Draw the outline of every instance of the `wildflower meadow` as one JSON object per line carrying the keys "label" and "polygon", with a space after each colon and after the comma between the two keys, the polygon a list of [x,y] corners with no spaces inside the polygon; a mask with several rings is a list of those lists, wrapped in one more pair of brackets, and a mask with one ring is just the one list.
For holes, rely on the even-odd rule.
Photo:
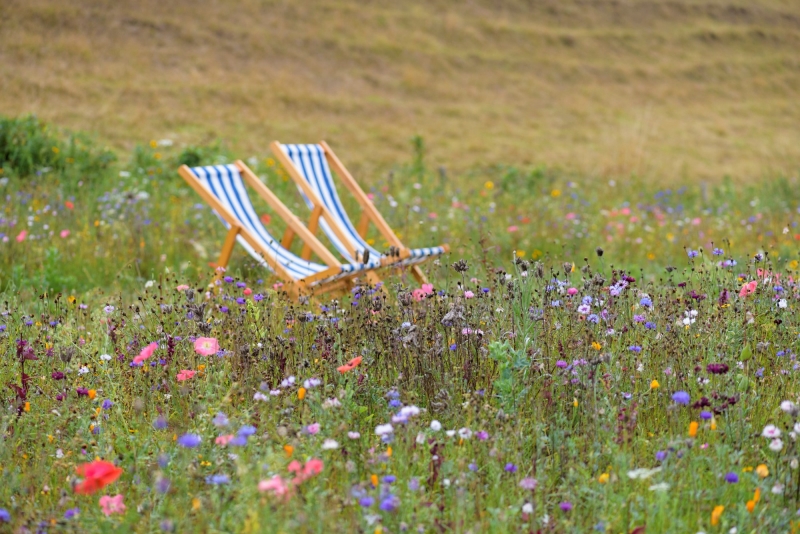
{"label": "wildflower meadow", "polygon": [[[728,181],[672,183],[667,187],[636,176],[601,180],[544,167],[477,166],[456,176],[428,159],[424,138],[411,141],[408,158],[379,176],[358,177],[374,203],[405,242],[424,247],[448,241],[452,252],[423,266],[430,283],[418,284],[406,272],[381,272],[379,285],[360,284],[347,294],[288,299],[281,282],[237,249],[230,266],[216,281],[211,267],[226,232],[213,213],[177,175],[178,166],[229,162],[240,156],[303,220],[309,216],[298,192],[269,152],[232,155],[222,143],[183,147],[169,139],[140,142],[126,154],[103,148],[101,141],[25,117],[0,120],[0,340],[2,397],[0,463],[0,532],[366,532],[371,533],[588,532],[631,533],[795,532],[800,530],[800,370],[799,178],[781,175],[739,186]],[[258,206],[262,221],[280,235],[285,224],[265,206]],[[377,248],[388,247],[377,234],[369,236]]]}

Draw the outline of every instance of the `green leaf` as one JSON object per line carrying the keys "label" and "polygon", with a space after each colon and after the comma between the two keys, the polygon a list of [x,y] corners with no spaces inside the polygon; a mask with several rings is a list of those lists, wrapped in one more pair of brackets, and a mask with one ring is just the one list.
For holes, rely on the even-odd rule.
{"label": "green leaf", "polygon": [[748,361],[752,356],[752,352],[749,345],[746,342],[740,356],[740,361]]}

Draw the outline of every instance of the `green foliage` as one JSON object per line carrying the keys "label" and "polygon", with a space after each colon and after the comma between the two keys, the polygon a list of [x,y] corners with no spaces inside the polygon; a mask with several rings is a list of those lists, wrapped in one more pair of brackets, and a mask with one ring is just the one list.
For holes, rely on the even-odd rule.
{"label": "green foliage", "polygon": [[91,140],[84,135],[72,134],[64,136],[38,120],[35,116],[12,118],[0,116],[0,165],[5,175],[23,177],[50,172],[58,173],[62,178],[77,182],[82,179],[94,181],[117,159],[109,150],[97,148]]}

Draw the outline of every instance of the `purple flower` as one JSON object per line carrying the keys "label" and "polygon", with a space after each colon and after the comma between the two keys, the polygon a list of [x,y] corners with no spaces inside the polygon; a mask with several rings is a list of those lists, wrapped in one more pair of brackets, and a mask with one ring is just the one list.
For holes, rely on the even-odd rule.
{"label": "purple flower", "polygon": [[637,345],[633,345],[629,347],[629,350],[636,353],[640,353],[642,349],[643,348]]}
{"label": "purple flower", "polygon": [[380,503],[379,507],[382,511],[391,512],[396,511],[400,503],[399,498],[393,495],[389,494],[385,497],[384,497]]}
{"label": "purple flower", "polygon": [[258,293],[253,296],[254,301],[259,302],[263,300],[264,298],[262,294]]}
{"label": "purple flower", "polygon": [[61,380],[65,378],[65,374],[64,373],[59,371],[56,371],[52,373],[51,376],[54,380]]}
{"label": "purple flower", "polygon": [[705,410],[700,412],[700,418],[704,420],[708,420],[712,418],[713,416],[714,415],[710,412]]}
{"label": "purple flower", "polygon": [[532,491],[536,489],[538,482],[535,478],[530,477],[526,477],[519,482],[519,486],[524,489]]}
{"label": "purple flower", "polygon": [[245,425],[241,427],[237,433],[239,436],[243,436],[248,437],[255,434],[257,430],[254,426],[250,425]]}
{"label": "purple flower", "polygon": [[687,392],[683,391],[678,391],[672,395],[672,400],[676,403],[682,405],[688,405],[690,402],[690,396]]}
{"label": "purple flower", "polygon": [[231,283],[235,280],[233,278],[229,276],[225,276],[224,279],[225,282],[227,283]]}
{"label": "purple flower", "polygon": [[89,391],[87,388],[83,387],[78,387],[80,388],[76,388],[76,392],[78,395],[79,396],[87,396],[89,395]]}
{"label": "purple flower", "polygon": [[657,461],[662,462],[666,459],[667,455],[667,451],[657,451],[655,456]]}
{"label": "purple flower", "polygon": [[656,325],[655,323],[651,321],[647,321],[645,324],[645,328],[648,329],[653,330],[651,329],[656,329]]}
{"label": "purple flower", "polygon": [[155,487],[158,492],[164,494],[168,492],[170,488],[171,484],[170,480],[165,477],[161,477],[156,483]]}
{"label": "purple flower", "polygon": [[415,491],[419,490],[420,486],[419,479],[415,477],[414,477],[409,480],[408,485],[408,489],[411,491]]}
{"label": "purple flower", "polygon": [[572,503],[568,501],[564,501],[559,504],[559,507],[562,511],[567,512],[572,511],[573,507]]}
{"label": "purple flower", "polygon": [[736,483],[740,480],[737,474],[733,472],[729,472],[725,475],[725,479],[727,483],[732,484]]}
{"label": "purple flower", "polygon": [[593,324],[597,324],[599,322],[599,318],[597,314],[590,314],[586,319],[586,321]]}
{"label": "purple flower", "polygon": [[652,307],[652,300],[648,297],[643,297],[640,301],[640,305],[644,307]]}
{"label": "purple flower", "polygon": [[157,430],[163,430],[167,428],[167,421],[163,416],[159,416],[155,421],[152,426]]}
{"label": "purple flower", "polygon": [[65,511],[64,516],[65,519],[71,519],[79,515],[80,511],[79,508],[75,507],[77,508],[71,508]]}
{"label": "purple flower", "polygon": [[206,483],[210,485],[220,485],[229,484],[230,480],[229,476],[224,474],[216,474],[205,477]]}
{"label": "purple flower", "polygon": [[212,420],[212,424],[219,428],[229,426],[229,420],[227,416],[222,412],[218,412]]}
{"label": "purple flower", "polygon": [[360,506],[367,508],[371,507],[374,503],[374,498],[370,496],[363,496],[359,501]]}
{"label": "purple flower", "polygon": [[195,434],[188,433],[181,436],[177,439],[177,443],[181,446],[187,448],[194,448],[200,445],[201,441],[202,441],[201,437]]}
{"label": "purple flower", "polygon": [[556,366],[563,369],[564,368],[568,367],[568,363],[566,361],[562,360],[558,360],[556,363]]}
{"label": "purple flower", "polygon": [[0,522],[10,522],[11,518],[10,513],[4,508],[0,508]]}
{"label": "purple flower", "polygon": [[724,250],[723,250],[719,248],[714,248],[712,252],[712,254],[716,256],[720,256],[724,255]]}
{"label": "purple flower", "polygon": [[243,305],[246,303],[246,299],[242,297],[237,297],[236,300],[237,304],[242,305]]}
{"label": "purple flower", "polygon": [[468,465],[468,469],[473,472],[477,471],[478,469],[478,465],[473,462],[469,464]]}
{"label": "purple flower", "polygon": [[383,482],[389,484],[391,484],[395,482],[396,481],[396,477],[393,475],[387,475],[383,477]]}
{"label": "purple flower", "polygon": [[709,363],[706,368],[707,372],[714,374],[726,374],[729,370],[729,366],[724,363]]}
{"label": "purple flower", "polygon": [[687,254],[689,258],[694,258],[698,256],[699,254],[700,253],[696,250],[691,250],[691,249],[687,251]]}
{"label": "purple flower", "polygon": [[109,399],[105,399],[102,404],[102,408],[106,410],[110,409],[113,405],[114,403]]}
{"label": "purple flower", "polygon": [[518,467],[512,463],[507,463],[504,467],[504,471],[512,473],[516,472],[518,469]]}
{"label": "purple flower", "polygon": [[476,438],[481,441],[486,441],[489,437],[489,436],[488,432],[481,430],[476,433]]}

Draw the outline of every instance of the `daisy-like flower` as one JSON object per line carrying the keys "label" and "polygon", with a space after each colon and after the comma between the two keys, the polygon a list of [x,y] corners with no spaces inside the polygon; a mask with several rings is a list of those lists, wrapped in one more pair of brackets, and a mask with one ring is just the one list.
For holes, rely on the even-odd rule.
{"label": "daisy-like flower", "polygon": [[765,426],[762,432],[762,436],[770,439],[779,438],[781,435],[781,431],[774,425],[770,424]]}

